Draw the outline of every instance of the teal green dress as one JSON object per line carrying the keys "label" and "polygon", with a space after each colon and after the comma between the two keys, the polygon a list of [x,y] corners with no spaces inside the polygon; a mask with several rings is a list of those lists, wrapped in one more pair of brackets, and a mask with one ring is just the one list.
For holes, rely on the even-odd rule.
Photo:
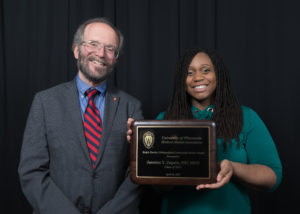
{"label": "teal green dress", "polygon": [[[162,210],[161,214],[236,214],[251,214],[251,206],[249,198],[245,188],[237,183],[231,181],[219,189],[206,189],[197,191],[194,186],[177,186],[171,191],[163,193]],[[218,162],[224,159],[247,164],[262,164],[270,167],[277,174],[277,183],[270,191],[275,190],[281,182],[282,174],[282,166],[273,140],[270,134],[262,120],[259,117],[251,108],[242,106],[243,117],[244,121],[242,130],[239,136],[240,138],[240,147],[237,146],[237,141],[233,139],[231,147],[228,142],[226,151],[223,150],[222,143],[220,139],[217,140],[218,150]],[[195,118],[200,119],[208,119],[212,118],[213,104],[203,111],[192,105],[192,111]],[[163,112],[158,115],[157,119],[163,119],[166,112]]]}

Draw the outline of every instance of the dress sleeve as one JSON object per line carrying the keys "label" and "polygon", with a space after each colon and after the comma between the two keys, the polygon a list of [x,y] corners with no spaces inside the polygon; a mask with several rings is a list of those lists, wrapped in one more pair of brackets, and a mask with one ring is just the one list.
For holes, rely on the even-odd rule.
{"label": "dress sleeve", "polygon": [[156,120],[163,120],[165,115],[165,112],[161,112],[156,118]]}
{"label": "dress sleeve", "polygon": [[264,123],[254,110],[248,107],[243,107],[244,123],[243,131],[246,136],[246,141],[245,146],[248,156],[248,163],[253,164],[260,164],[265,165],[271,168],[275,173],[277,177],[277,181],[273,188],[269,191],[274,191],[279,185],[281,181],[282,177],[282,165],[274,142],[267,128]]}

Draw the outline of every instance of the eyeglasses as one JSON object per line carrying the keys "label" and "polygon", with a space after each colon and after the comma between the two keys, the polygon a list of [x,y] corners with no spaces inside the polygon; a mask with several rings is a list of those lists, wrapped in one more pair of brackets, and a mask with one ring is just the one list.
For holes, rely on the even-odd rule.
{"label": "eyeglasses", "polygon": [[82,41],[80,44],[84,46],[85,46],[86,49],[91,52],[99,51],[103,46],[104,50],[104,51],[107,57],[112,58],[118,58],[119,54],[119,51],[112,45],[105,45],[97,41],[91,40],[87,41]]}

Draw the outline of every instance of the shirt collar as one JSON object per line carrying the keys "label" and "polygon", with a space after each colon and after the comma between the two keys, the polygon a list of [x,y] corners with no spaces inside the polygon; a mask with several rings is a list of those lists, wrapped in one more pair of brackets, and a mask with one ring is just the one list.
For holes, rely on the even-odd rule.
{"label": "shirt collar", "polygon": [[207,119],[212,117],[214,110],[214,106],[213,104],[208,106],[203,110],[202,110],[193,105],[192,105],[191,109],[192,109],[193,116],[196,118],[207,118]]}
{"label": "shirt collar", "polygon": [[[84,96],[87,89],[92,88],[84,82],[79,78],[78,74],[77,73],[76,79],[76,83],[79,93]],[[95,87],[94,88],[98,90],[103,96],[106,92],[107,87],[107,83],[108,82],[104,81],[105,82]]]}

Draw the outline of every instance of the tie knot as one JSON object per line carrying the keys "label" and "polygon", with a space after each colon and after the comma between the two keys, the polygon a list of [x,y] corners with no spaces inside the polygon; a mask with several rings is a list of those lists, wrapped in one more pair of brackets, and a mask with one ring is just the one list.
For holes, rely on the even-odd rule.
{"label": "tie knot", "polygon": [[96,95],[100,93],[97,89],[93,88],[88,88],[90,89],[87,89],[85,93],[88,97],[90,100],[90,98],[94,98]]}

